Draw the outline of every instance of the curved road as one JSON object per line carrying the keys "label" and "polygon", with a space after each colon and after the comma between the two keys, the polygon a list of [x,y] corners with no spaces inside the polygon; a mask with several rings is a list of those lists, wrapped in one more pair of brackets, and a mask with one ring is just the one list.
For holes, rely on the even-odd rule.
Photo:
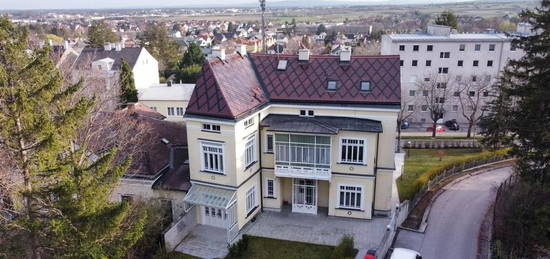
{"label": "curved road", "polygon": [[496,188],[512,174],[512,167],[504,167],[468,177],[463,177],[444,187],[445,191],[434,201],[428,220],[428,225],[424,234],[404,230],[400,230],[394,247],[402,247],[419,251],[425,259],[455,259],[476,258],[478,236],[481,224],[488,208],[495,198]]}

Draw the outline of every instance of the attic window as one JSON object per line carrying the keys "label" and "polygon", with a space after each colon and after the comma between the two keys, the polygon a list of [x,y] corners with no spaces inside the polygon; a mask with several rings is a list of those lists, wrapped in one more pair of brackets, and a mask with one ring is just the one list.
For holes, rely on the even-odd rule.
{"label": "attic window", "polygon": [[335,81],[328,81],[327,88],[327,90],[336,90],[337,88],[337,82]]}
{"label": "attic window", "polygon": [[363,91],[370,91],[372,90],[370,81],[362,81],[360,86],[360,90]]}
{"label": "attic window", "polygon": [[277,70],[284,71],[286,70],[287,66],[288,60],[279,60],[278,63]]}

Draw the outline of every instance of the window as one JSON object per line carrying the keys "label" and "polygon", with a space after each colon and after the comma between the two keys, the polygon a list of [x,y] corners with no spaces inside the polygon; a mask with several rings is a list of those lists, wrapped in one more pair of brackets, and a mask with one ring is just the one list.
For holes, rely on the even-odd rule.
{"label": "window", "polygon": [[481,44],[475,44],[475,51],[480,51],[481,49]]}
{"label": "window", "polygon": [[156,112],[157,111],[157,107],[153,106],[150,106],[150,108]]}
{"label": "window", "polygon": [[168,116],[175,116],[175,111],[174,107],[169,107],[168,106],[167,111]]}
{"label": "window", "polygon": [[305,117],[313,117],[314,115],[314,111],[312,110],[300,110],[300,116]]}
{"label": "window", "polygon": [[203,124],[203,130],[206,131],[220,132],[221,131],[221,127],[220,125],[212,124]]}
{"label": "window", "polygon": [[473,66],[475,67],[479,66],[479,61],[478,60],[474,60],[473,62]]}
{"label": "window", "polygon": [[414,90],[410,90],[409,92],[409,96],[415,96],[416,95],[416,91]]}
{"label": "window", "polygon": [[366,154],[365,149],[366,140],[362,139],[358,139],[342,138],[341,140],[340,153],[340,162],[348,163],[365,164],[365,158]]}
{"label": "window", "polygon": [[413,45],[413,51],[419,51],[419,45]]}
{"label": "window", "polygon": [[429,82],[430,80],[430,78],[429,77],[425,77],[424,80],[425,82]]}
{"label": "window", "polygon": [[252,117],[244,121],[244,125],[246,129],[247,128],[253,125],[254,125],[254,117]]}
{"label": "window", "polygon": [[268,179],[270,178],[266,179],[266,196],[272,198],[276,197],[275,196],[275,184],[274,179]]}
{"label": "window", "polygon": [[438,71],[440,75],[441,74],[448,74],[448,67],[439,67]]}
{"label": "window", "polygon": [[408,105],[407,110],[410,111],[414,111],[414,105]]}
{"label": "window", "polygon": [[327,88],[329,90],[336,90],[337,86],[337,82],[335,81],[328,81]]}
{"label": "window", "polygon": [[279,60],[278,63],[277,70],[283,71],[286,70],[288,62],[288,60]]}
{"label": "window", "polygon": [[255,135],[251,135],[247,140],[245,147],[245,166],[248,167],[254,163],[255,162],[256,162],[255,142]]}
{"label": "window", "polygon": [[458,111],[458,105],[453,105],[452,108],[453,111]]}
{"label": "window", "polygon": [[465,51],[465,44],[460,44],[459,47],[459,51]]}
{"label": "window", "polygon": [[493,61],[492,60],[488,60],[487,63],[487,67],[492,67],[493,65]]}
{"label": "window", "polygon": [[402,67],[404,65],[404,61],[402,60],[400,60],[400,66]]}
{"label": "window", "polygon": [[483,97],[488,97],[489,96],[489,92],[487,91],[483,91]]}
{"label": "window", "polygon": [[428,96],[429,92],[428,90],[423,90],[422,93],[423,91],[423,96]]}
{"label": "window", "polygon": [[417,77],[416,76],[412,76],[409,78],[409,82],[412,83],[416,82],[417,81]]}
{"label": "window", "polygon": [[475,91],[469,91],[468,95],[471,97],[474,97],[475,95]]}
{"label": "window", "polygon": [[247,214],[251,212],[257,206],[256,191],[256,187],[254,184],[246,193],[246,210]]}
{"label": "window", "polygon": [[462,67],[463,65],[463,60],[458,60],[457,65],[457,66]]}
{"label": "window", "polygon": [[207,141],[202,141],[201,144],[202,159],[201,163],[203,172],[204,171],[224,174],[223,144]]}
{"label": "window", "polygon": [[455,97],[459,97],[460,96],[460,92],[459,91],[455,91],[453,95]]}
{"label": "window", "polygon": [[433,51],[433,45],[427,45],[427,51]]}
{"label": "window", "polygon": [[462,75],[457,75],[456,77],[456,81],[459,82],[463,81],[462,80]]}
{"label": "window", "polygon": [[490,44],[489,47],[489,51],[495,51],[495,44]]}
{"label": "window", "polygon": [[436,103],[445,103],[445,98],[441,97],[436,97]]}
{"label": "window", "polygon": [[429,66],[427,67],[431,66],[431,60],[426,60],[425,66]]}
{"label": "window", "polygon": [[184,108],[182,107],[176,107],[176,115],[179,116],[183,116],[184,114]]}
{"label": "window", "polygon": [[491,80],[491,75],[486,75],[485,77],[485,81],[488,82],[492,81]]}
{"label": "window", "polygon": [[267,134],[266,137],[266,149],[265,151],[269,153],[273,153],[273,147],[274,143],[273,138],[273,134]]}
{"label": "window", "polygon": [[450,58],[450,52],[440,52],[440,58]]}
{"label": "window", "polygon": [[371,91],[372,89],[371,90],[371,85],[370,81],[363,81],[362,83],[361,81],[360,90],[363,91]]}
{"label": "window", "polygon": [[359,209],[359,211],[362,207],[363,188],[359,186],[347,185],[340,185],[339,188],[339,208],[350,209]]}
{"label": "window", "polygon": [[425,118],[421,118],[421,122],[424,123],[426,122],[426,119]]}
{"label": "window", "polygon": [[443,82],[438,82],[436,85],[437,88],[446,88],[447,87],[447,83]]}
{"label": "window", "polygon": [[472,76],[472,82],[476,82],[477,80],[477,76],[473,75],[475,76]]}
{"label": "window", "polygon": [[417,66],[418,61],[416,60],[412,60],[412,66]]}
{"label": "window", "polygon": [[399,45],[399,50],[401,51],[405,51],[405,45]]}

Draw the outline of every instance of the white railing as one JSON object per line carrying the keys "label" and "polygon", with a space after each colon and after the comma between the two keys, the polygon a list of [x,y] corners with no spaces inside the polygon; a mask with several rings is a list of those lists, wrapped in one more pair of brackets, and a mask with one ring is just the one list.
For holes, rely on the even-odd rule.
{"label": "white railing", "polygon": [[298,166],[276,165],[275,168],[275,175],[279,177],[290,177],[321,180],[331,180],[331,172],[329,168],[302,167]]}

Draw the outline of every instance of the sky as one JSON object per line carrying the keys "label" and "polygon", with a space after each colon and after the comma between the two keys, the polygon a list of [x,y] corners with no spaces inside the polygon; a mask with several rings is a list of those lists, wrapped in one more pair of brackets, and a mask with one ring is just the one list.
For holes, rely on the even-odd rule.
{"label": "sky", "polygon": [[[207,1],[203,0],[0,0],[0,10],[13,9],[86,9],[109,8],[143,8],[166,7],[201,7],[222,6],[226,7],[247,5],[248,6],[257,4],[259,0],[211,0]],[[333,3],[341,2],[342,3],[391,3],[393,0],[291,0],[294,2],[302,2],[310,4],[321,1],[329,1]],[[415,0],[414,3],[430,3],[457,2],[461,0]],[[267,0],[268,8],[270,2],[280,2],[289,0]]]}

